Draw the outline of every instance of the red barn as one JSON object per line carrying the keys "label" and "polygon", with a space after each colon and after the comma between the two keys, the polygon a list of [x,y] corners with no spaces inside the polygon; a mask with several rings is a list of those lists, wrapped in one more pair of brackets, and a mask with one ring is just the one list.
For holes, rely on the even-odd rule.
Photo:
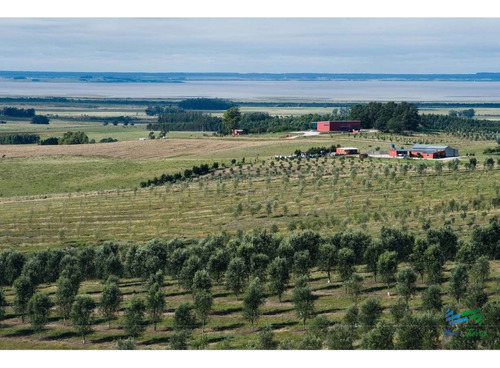
{"label": "red barn", "polygon": [[348,155],[357,154],[359,153],[359,149],[354,147],[337,147],[336,150],[336,154],[341,155]]}
{"label": "red barn", "polygon": [[347,131],[349,132],[357,130],[358,132],[361,128],[361,121],[324,121],[320,122],[317,122],[317,131],[325,131],[327,132],[332,131]]}

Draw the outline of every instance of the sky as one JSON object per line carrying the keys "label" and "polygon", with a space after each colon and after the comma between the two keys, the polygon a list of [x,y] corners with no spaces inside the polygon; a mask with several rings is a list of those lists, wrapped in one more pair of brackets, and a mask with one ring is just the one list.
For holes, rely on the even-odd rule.
{"label": "sky", "polygon": [[32,71],[145,72],[255,72],[281,73],[292,72],[315,73],[455,73],[500,72],[500,18],[258,18],[0,18],[0,70]]}

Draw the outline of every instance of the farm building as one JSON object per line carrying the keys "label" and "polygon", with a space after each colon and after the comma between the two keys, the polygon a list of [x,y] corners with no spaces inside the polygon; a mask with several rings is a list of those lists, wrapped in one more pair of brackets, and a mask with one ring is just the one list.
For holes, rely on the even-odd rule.
{"label": "farm building", "polygon": [[327,132],[334,131],[347,131],[345,132],[359,131],[361,128],[361,121],[320,121],[322,122],[313,123],[313,128],[316,123],[316,131],[323,131]]}
{"label": "farm building", "polygon": [[359,149],[354,147],[339,147],[337,148],[336,149],[336,153],[339,155],[346,155],[357,154],[359,153]]}
{"label": "farm building", "polygon": [[451,157],[458,157],[458,150],[448,146],[428,145],[415,145],[409,149],[398,149],[392,144],[389,153],[390,157],[420,157],[426,159],[433,159]]}
{"label": "farm building", "polygon": [[439,145],[414,145],[411,150],[418,150],[422,149],[426,150],[443,151],[445,152],[445,157],[457,157],[459,156],[458,149],[455,149],[449,146]]}

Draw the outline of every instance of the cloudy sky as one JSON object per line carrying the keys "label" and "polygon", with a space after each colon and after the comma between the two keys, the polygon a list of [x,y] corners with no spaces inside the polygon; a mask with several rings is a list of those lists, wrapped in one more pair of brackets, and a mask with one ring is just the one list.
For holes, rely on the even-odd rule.
{"label": "cloudy sky", "polygon": [[308,19],[286,18],[273,19],[255,18],[232,19],[222,18],[171,18],[153,19],[107,18],[39,19],[0,18],[0,70],[87,71],[198,72],[314,72],[337,73],[473,73],[481,71],[500,71],[500,19],[439,19],[434,18],[402,19],[393,18],[363,19],[333,18]]}

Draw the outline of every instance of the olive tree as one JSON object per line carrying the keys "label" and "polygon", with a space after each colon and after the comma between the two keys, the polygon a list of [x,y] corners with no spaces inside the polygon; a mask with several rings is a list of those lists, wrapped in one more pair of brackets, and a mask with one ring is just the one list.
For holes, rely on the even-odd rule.
{"label": "olive tree", "polygon": [[189,335],[190,331],[196,328],[196,317],[193,312],[193,306],[189,303],[181,303],[175,311],[174,318],[174,329],[179,332],[183,332]]}
{"label": "olive tree", "polygon": [[459,305],[461,299],[465,294],[467,290],[468,278],[468,274],[466,266],[462,264],[460,264],[453,269],[451,273],[449,285],[449,289],[450,295],[454,297]]}
{"label": "olive tree", "polygon": [[194,307],[198,316],[202,323],[202,331],[203,331],[213,304],[213,298],[212,294],[208,291],[198,291],[194,296]]}
{"label": "olive tree", "polygon": [[268,265],[269,285],[269,289],[270,293],[278,296],[280,303],[283,294],[286,289],[289,282],[290,276],[288,264],[285,258],[277,257]]}
{"label": "olive tree", "polygon": [[432,310],[437,312],[441,310],[443,304],[441,298],[441,291],[440,287],[435,285],[431,285],[423,292],[422,299],[422,309],[430,311]]}
{"label": "olive tree", "polygon": [[380,317],[382,313],[382,307],[379,299],[374,298],[370,297],[363,302],[360,306],[359,321],[362,325],[365,331],[371,330],[375,325],[377,321]]}
{"label": "olive tree", "polygon": [[390,350],[394,348],[394,334],[395,330],[393,326],[390,325],[383,321],[377,323],[371,331],[364,335],[360,346],[364,349],[373,350]]}
{"label": "olive tree", "polygon": [[399,295],[401,295],[405,300],[408,304],[409,299],[415,294],[416,290],[415,284],[417,276],[413,270],[409,269],[404,269],[398,273],[397,280],[398,283],[396,289]]}
{"label": "olive tree", "polygon": [[96,307],[96,303],[90,296],[86,295],[80,295],[75,298],[73,303],[72,308],[70,315],[73,327],[82,337],[82,343],[85,344],[86,342],[86,336],[93,331],[94,317],[94,310]]}
{"label": "olive tree", "polygon": [[314,299],[311,288],[308,285],[306,278],[300,278],[297,282],[292,295],[292,301],[295,307],[296,313],[298,317],[302,320],[304,325],[305,325],[307,319],[313,317],[315,309],[314,306]]}
{"label": "olive tree", "polygon": [[73,303],[78,292],[80,285],[80,281],[75,277],[73,277],[66,272],[61,275],[57,281],[56,298],[56,302],[59,308],[61,314],[64,320],[69,319],[72,308]]}
{"label": "olive tree", "polygon": [[377,267],[379,273],[383,281],[387,286],[388,291],[391,283],[395,280],[395,276],[397,271],[398,262],[397,257],[397,253],[393,251],[386,251],[380,255],[378,260]]}
{"label": "olive tree", "polygon": [[235,257],[230,262],[226,274],[226,288],[234,293],[237,299],[243,289],[245,285],[246,281],[246,276],[245,263],[241,258]]}
{"label": "olive tree", "polygon": [[108,328],[112,327],[111,326],[111,320],[114,319],[117,312],[120,306],[120,304],[123,298],[117,283],[109,279],[104,285],[99,304],[100,311],[103,316],[108,322]]}
{"label": "olive tree", "polygon": [[261,314],[260,310],[260,306],[264,304],[265,300],[264,299],[263,290],[259,278],[255,278],[251,284],[248,287],[246,292],[243,298],[243,314],[244,318],[250,321],[253,329],[254,324]]}
{"label": "olive tree", "polygon": [[123,328],[129,337],[135,338],[141,335],[144,331],[146,326],[145,327],[144,317],[146,309],[146,306],[143,300],[137,296],[133,296],[130,301],[129,306],[125,309],[124,318],[124,323]]}
{"label": "olive tree", "polygon": [[158,283],[154,283],[149,289],[146,298],[146,308],[149,314],[151,322],[153,323],[154,329],[156,332],[157,325],[163,318],[163,314],[165,310],[166,303],[165,294]]}
{"label": "olive tree", "polygon": [[27,310],[28,315],[32,326],[35,331],[39,334],[38,338],[41,339],[42,332],[44,327],[48,322],[49,313],[51,308],[53,304],[50,299],[48,295],[44,293],[35,293],[30,299],[28,303]]}
{"label": "olive tree", "polygon": [[26,276],[22,275],[15,280],[13,286],[15,293],[14,305],[15,309],[21,316],[22,321],[24,324],[25,316],[27,311],[28,303],[31,298],[34,294],[36,290],[36,287],[30,278]]}

